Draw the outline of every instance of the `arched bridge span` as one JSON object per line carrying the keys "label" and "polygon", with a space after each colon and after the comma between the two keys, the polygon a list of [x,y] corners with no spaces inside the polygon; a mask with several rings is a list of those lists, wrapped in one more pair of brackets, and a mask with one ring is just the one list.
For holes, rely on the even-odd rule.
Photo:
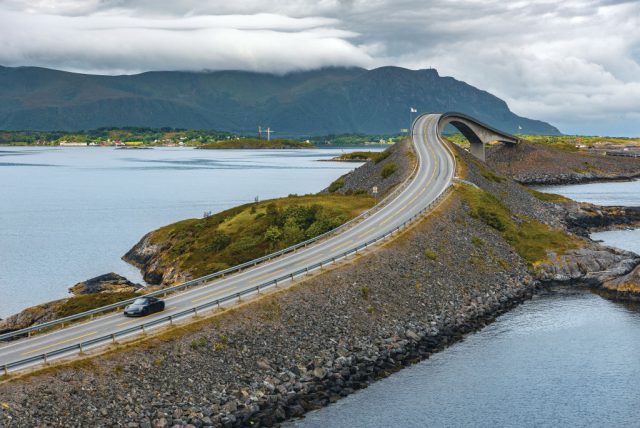
{"label": "arched bridge span", "polygon": [[438,123],[438,130],[441,136],[446,126],[450,124],[455,127],[467,138],[470,143],[470,152],[476,157],[484,161],[485,159],[485,144],[493,141],[497,141],[509,144],[518,144],[521,140],[517,137],[496,129],[462,113],[451,112],[441,114]]}

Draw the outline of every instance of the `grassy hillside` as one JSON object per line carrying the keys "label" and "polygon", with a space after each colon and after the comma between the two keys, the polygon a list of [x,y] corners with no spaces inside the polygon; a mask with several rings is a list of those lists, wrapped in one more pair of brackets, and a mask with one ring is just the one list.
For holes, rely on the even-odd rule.
{"label": "grassy hillside", "polygon": [[374,199],[365,195],[322,195],[295,196],[239,206],[202,219],[191,219],[168,225],[153,232],[150,236],[150,243],[162,248],[152,263],[155,268],[172,266],[183,272],[187,272],[196,277],[215,272],[254,259],[329,231],[374,205]]}

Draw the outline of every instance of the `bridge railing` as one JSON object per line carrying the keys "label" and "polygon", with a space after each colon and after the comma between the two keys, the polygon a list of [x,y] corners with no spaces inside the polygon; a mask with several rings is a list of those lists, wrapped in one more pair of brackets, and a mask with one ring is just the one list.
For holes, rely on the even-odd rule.
{"label": "bridge railing", "polygon": [[136,334],[145,333],[152,328],[167,325],[171,325],[176,321],[189,316],[197,316],[206,310],[218,309],[223,305],[270,288],[275,287],[284,282],[292,281],[313,271],[333,264],[386,239],[392,235],[399,233],[408,227],[416,220],[440,202],[446,195],[451,186],[448,186],[430,203],[411,217],[391,230],[368,241],[352,248],[336,256],[330,257],[314,264],[258,285],[182,311],[165,317],[155,319],[145,323],[96,338],[88,340],[49,352],[44,353],[5,364],[1,366],[0,374],[8,375],[13,371],[41,364],[45,364],[54,359],[83,353],[88,350],[111,343],[116,344],[118,339]]}
{"label": "bridge railing", "polygon": [[96,315],[120,309],[130,304],[138,298],[163,296],[188,289],[192,287],[204,285],[208,282],[258,265],[262,263],[296,251],[335,234],[339,233],[380,210],[401,193],[406,188],[417,171],[418,163],[416,163],[413,170],[405,180],[390,193],[373,207],[358,216],[327,232],[276,252],[264,256],[244,263],[173,286],[165,288],[129,299],[76,314],[13,331],[0,335],[0,341],[4,341],[28,336],[35,332],[51,329],[57,326],[63,327],[71,322],[87,318],[92,318]]}

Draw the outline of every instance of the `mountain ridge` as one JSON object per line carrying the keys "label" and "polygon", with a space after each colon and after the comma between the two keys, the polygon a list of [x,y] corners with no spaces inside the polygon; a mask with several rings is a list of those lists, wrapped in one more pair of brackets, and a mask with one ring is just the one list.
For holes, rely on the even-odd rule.
{"label": "mountain ridge", "polygon": [[74,73],[38,67],[0,67],[0,130],[57,130],[70,131],[127,126],[188,128],[253,133],[259,125],[274,129],[282,136],[315,135],[346,133],[394,134],[409,126],[409,107],[416,107],[420,111],[461,111],[506,131],[539,134],[559,134],[559,130],[547,123],[518,116],[510,111],[506,102],[487,92],[450,77],[441,77],[435,69],[412,70],[389,66],[370,70],[354,67],[331,67],[308,71],[274,74],[245,71],[153,71],[130,75],[109,76]]}

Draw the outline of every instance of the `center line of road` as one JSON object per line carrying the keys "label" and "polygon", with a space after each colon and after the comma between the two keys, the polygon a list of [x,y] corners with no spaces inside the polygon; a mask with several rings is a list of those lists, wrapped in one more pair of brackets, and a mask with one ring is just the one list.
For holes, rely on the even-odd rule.
{"label": "center line of road", "polygon": [[95,335],[98,331],[95,331],[69,339],[45,346],[29,351],[22,353],[23,356],[25,356],[42,351],[43,350],[47,349],[72,342],[89,336]]}
{"label": "center line of road", "polygon": [[258,281],[262,279],[267,278],[277,273],[279,273],[285,270],[286,269],[282,268],[271,272],[267,274],[255,278],[256,281]]}
{"label": "center line of road", "polygon": [[337,250],[345,247],[349,245],[353,242],[353,240],[349,240],[344,243],[333,247],[332,246],[332,250]]}
{"label": "center line of road", "polygon": [[229,286],[228,286],[223,289],[219,290],[215,292],[211,293],[199,298],[191,300],[191,303],[194,303],[209,299],[213,297],[215,297],[228,291]]}

